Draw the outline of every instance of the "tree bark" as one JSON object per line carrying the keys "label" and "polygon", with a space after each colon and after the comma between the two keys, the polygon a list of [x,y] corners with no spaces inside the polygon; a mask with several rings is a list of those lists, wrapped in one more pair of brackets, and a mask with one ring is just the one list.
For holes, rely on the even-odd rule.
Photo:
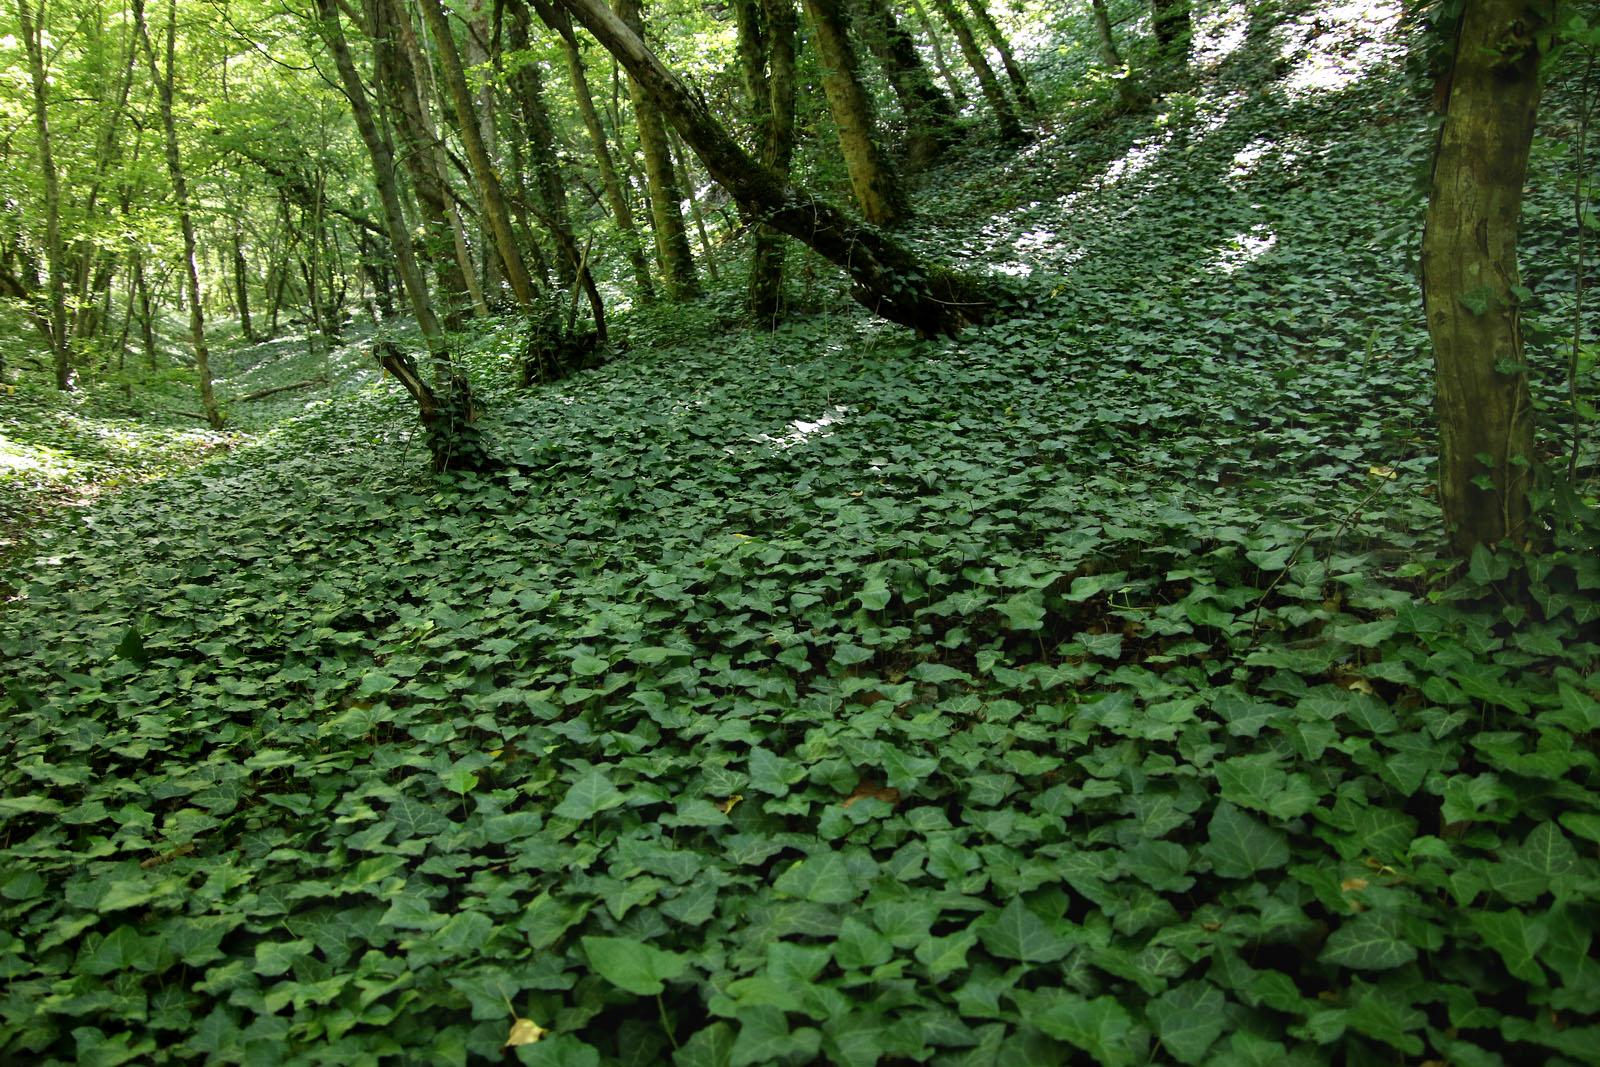
{"label": "tree bark", "polygon": [[642,301],[649,302],[655,298],[654,286],[648,265],[645,260],[630,206],[611,154],[605,130],[590,92],[580,50],[569,18],[564,10],[554,6],[547,0],[530,0],[540,19],[560,37],[575,101],[588,133],[607,201],[622,237],[623,249],[634,275]]}
{"label": "tree bark", "polygon": [[1005,36],[990,13],[985,0],[968,0],[968,6],[983,33],[999,55],[1017,101],[1023,112],[1029,115],[1037,115],[1039,109],[1023,73]]}
{"label": "tree bark", "polygon": [[379,344],[379,363],[403,385],[417,403],[436,471],[483,466],[487,459],[472,424],[477,418],[476,404],[465,376],[449,357],[447,341],[421,272],[395,181],[394,161],[387,142],[381,137],[341,30],[336,0],[317,0],[320,32],[328,46],[372,165],[395,265],[434,364],[437,390],[424,381],[409,358],[392,344]]}
{"label": "tree bark", "polygon": [[1192,26],[1190,0],[1151,0],[1152,30],[1156,40],[1155,59],[1165,76],[1181,77],[1186,69],[1192,41]]}
{"label": "tree bark", "polygon": [[949,89],[951,98],[958,110],[965,108],[971,100],[951,69],[945,53],[943,44],[931,19],[919,0],[909,0],[911,9],[926,38],[933,56],[935,68]]}
{"label": "tree bark", "polygon": [[71,365],[68,337],[62,238],[60,220],[60,191],[59,176],[54,157],[46,96],[46,81],[41,37],[44,11],[41,7],[39,22],[35,23],[26,0],[17,0],[19,20],[26,51],[32,92],[34,118],[40,164],[45,190],[48,337],[52,355],[57,388],[64,391],[72,388]]}
{"label": "tree bark", "polygon": [[828,260],[842,267],[855,283],[854,297],[870,310],[925,335],[959,332],[962,327],[983,321],[992,304],[975,281],[939,266],[928,265],[874,227],[862,225],[834,206],[820,200],[746,154],[710,113],[709,107],[668,70],[636,34],[599,0],[560,0],[629,71],[697,153],[711,175],[752,214],[802,241]]}
{"label": "tree bark", "polygon": [[438,0],[419,0],[438,52],[442,77],[456,113],[458,129],[480,193],[482,205],[501,264],[518,305],[525,310],[533,308],[536,297],[534,285],[512,231],[509,209],[486,145],[480,134],[475,109],[449,25]]}
{"label": "tree bark", "polygon": [[1459,25],[1448,111],[1438,139],[1422,251],[1423,300],[1435,357],[1440,444],[1439,497],[1452,546],[1460,555],[1509,537],[1520,544],[1528,539],[1528,491],[1534,454],[1532,416],[1518,312],[1520,282],[1516,252],[1517,229],[1540,90],[1537,32],[1553,14],[1553,5],[1522,0],[1470,0]]}
{"label": "tree bark", "polygon": [[[663,119],[651,95],[643,90],[630,74],[628,85],[646,170],[647,186],[658,256],[662,269],[668,298],[677,301],[692,299],[700,294],[700,287],[680,208],[683,196],[672,167],[670,149]],[[614,0],[615,13],[638,37],[643,38],[642,6],[639,0]]]}
{"label": "tree bark", "polygon": [[909,216],[909,207],[888,159],[877,139],[872,103],[861,80],[853,44],[850,39],[849,18],[842,0],[802,0],[802,6],[812,27],[823,84],[853,192],[862,216],[873,225],[890,226]]}
{"label": "tree bark", "polygon": [[165,156],[184,243],[184,280],[188,295],[190,332],[199,381],[200,398],[206,419],[213,428],[221,428],[224,420],[215,398],[209,362],[209,350],[196,262],[197,246],[186,181],[181,159],[173,110],[176,22],[176,0],[169,0],[168,22],[165,45],[165,74],[158,66],[145,21],[143,0],[133,0],[134,20],[158,94],[158,102],[165,133]]}
{"label": "tree bark", "polygon": [[1026,144],[1033,140],[1018,120],[1017,115],[977,42],[969,26],[951,0],[933,0],[934,7],[946,21],[955,35],[965,60],[978,79],[982,92],[993,114],[1002,142],[1014,146]]}
{"label": "tree bark", "polygon": [[1141,110],[1149,104],[1148,96],[1130,72],[1116,46],[1108,11],[1105,0],[1091,0],[1092,13],[1101,63],[1114,83],[1120,102],[1124,109],[1131,111]]}
{"label": "tree bark", "polygon": [[855,0],[856,25],[862,30],[861,36],[878,61],[896,96],[907,122],[907,157],[912,165],[919,168],[928,165],[956,140],[955,111],[949,98],[938,89],[911,36],[899,23],[886,0]]}
{"label": "tree bark", "polygon": [[[780,176],[787,179],[793,149],[795,104],[795,17],[793,0],[735,0],[734,11],[738,27],[741,69],[749,104],[757,159]],[[781,314],[786,237],[774,227],[756,220],[746,307],[755,322],[773,328]]]}

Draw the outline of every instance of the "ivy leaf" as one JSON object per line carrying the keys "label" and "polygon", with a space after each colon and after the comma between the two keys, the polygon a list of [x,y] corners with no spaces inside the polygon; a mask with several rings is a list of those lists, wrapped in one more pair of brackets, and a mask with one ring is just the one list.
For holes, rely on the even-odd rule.
{"label": "ivy leaf", "polygon": [[778,877],[773,888],[780,893],[822,904],[843,904],[855,899],[858,894],[841,853],[829,850],[816,853],[795,864]]}
{"label": "ivy leaf", "polygon": [[1050,1036],[1066,1041],[1090,1054],[1096,1063],[1110,1067],[1122,1067],[1136,1063],[1139,1059],[1129,1041],[1134,1021],[1114,997],[1106,996],[1089,999],[1060,988],[1048,988],[1036,991],[1019,990],[1012,994],[1027,1021]]}
{"label": "ivy leaf", "polygon": [[1005,617],[1007,626],[1012,629],[1027,630],[1036,630],[1041,628],[1045,617],[1044,598],[1043,592],[1037,589],[1024,591],[1013,595],[999,605],[999,610]]}
{"label": "ivy leaf", "polygon": [[618,987],[641,996],[653,996],[662,992],[666,982],[681,977],[688,968],[688,957],[659,949],[631,938],[594,936],[585,935],[581,940],[589,964],[603,977]]}
{"label": "ivy leaf", "polygon": [[1383,912],[1364,912],[1352,918],[1346,918],[1327,940],[1318,958],[1322,961],[1359,970],[1382,970],[1395,968],[1411,962],[1417,958],[1417,948],[1405,941],[1398,916]]}
{"label": "ivy leaf", "polygon": [[1024,905],[1020,898],[1014,896],[1004,909],[991,913],[976,924],[985,947],[996,956],[1027,962],[1046,963],[1062,959],[1073,949],[1075,941],[1062,935]]}
{"label": "ivy leaf", "polygon": [[1226,997],[1214,986],[1204,981],[1195,981],[1171,988],[1150,1003],[1148,1013],[1163,1047],[1178,1061],[1187,1064],[1198,1063],[1226,1027]]}
{"label": "ivy leaf", "polygon": [[564,799],[554,810],[555,815],[580,821],[586,820],[598,813],[621,805],[626,798],[612,783],[600,767],[596,766],[586,771],[569,789]]}
{"label": "ivy leaf", "polygon": [[714,1022],[691,1035],[673,1055],[673,1067],[729,1067],[736,1036],[731,1026],[724,1021]]}
{"label": "ivy leaf", "polygon": [[1289,862],[1290,852],[1287,837],[1282,831],[1271,829],[1227,801],[1218,802],[1208,828],[1208,842],[1200,848],[1201,853],[1210,859],[1217,874],[1231,878],[1247,878],[1259,871],[1283,867]]}

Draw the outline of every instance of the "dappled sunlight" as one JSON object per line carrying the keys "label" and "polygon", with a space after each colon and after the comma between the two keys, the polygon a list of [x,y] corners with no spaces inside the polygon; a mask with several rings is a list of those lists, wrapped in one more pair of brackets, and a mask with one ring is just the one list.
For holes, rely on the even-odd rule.
{"label": "dappled sunlight", "polygon": [[1220,247],[1208,266],[1207,271],[1231,274],[1250,263],[1257,260],[1276,246],[1277,234],[1264,224],[1257,224],[1247,232],[1236,234]]}
{"label": "dappled sunlight", "polygon": [[786,449],[815,436],[827,437],[832,434],[824,432],[827,428],[843,421],[850,409],[844,405],[834,405],[814,420],[796,419],[790,422],[788,432],[778,436],[766,434],[758,435],[757,440],[776,449]]}
{"label": "dappled sunlight", "polygon": [[1284,26],[1280,32],[1286,36],[1283,55],[1298,62],[1283,84],[1291,97],[1342,88],[1379,67],[1401,60],[1406,50],[1395,34],[1404,13],[1400,0],[1353,0],[1347,3],[1324,7]]}
{"label": "dappled sunlight", "polygon": [[1197,11],[1194,15],[1195,31],[1193,53],[1193,61],[1200,66],[1214,66],[1231,57],[1247,40],[1250,19],[1248,5],[1244,3],[1235,3],[1225,7],[1204,11]]}

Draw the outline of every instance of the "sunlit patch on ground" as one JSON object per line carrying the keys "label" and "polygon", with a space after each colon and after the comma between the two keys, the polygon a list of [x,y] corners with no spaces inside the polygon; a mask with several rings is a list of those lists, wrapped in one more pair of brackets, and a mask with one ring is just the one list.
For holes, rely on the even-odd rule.
{"label": "sunlit patch on ground", "polygon": [[1354,0],[1348,3],[1323,8],[1279,29],[1285,37],[1283,54],[1298,63],[1282,84],[1291,97],[1342,88],[1378,67],[1400,61],[1405,49],[1397,34],[1404,11],[1399,0]]}
{"label": "sunlit patch on ground", "polygon": [[1250,18],[1247,4],[1236,3],[1208,11],[1198,11],[1194,13],[1195,33],[1192,59],[1197,66],[1208,67],[1218,64],[1232,56],[1244,43],[1247,37]]}
{"label": "sunlit patch on ground", "polygon": [[1231,274],[1264,255],[1276,245],[1278,238],[1265,224],[1256,224],[1250,231],[1236,235],[1220,248],[1210,266],[1211,270]]}
{"label": "sunlit patch on ground", "polygon": [[814,436],[829,436],[824,431],[829,427],[842,422],[850,409],[844,405],[835,405],[814,420],[796,419],[789,423],[789,431],[779,436],[762,434],[757,439],[776,449],[785,449],[800,443]]}

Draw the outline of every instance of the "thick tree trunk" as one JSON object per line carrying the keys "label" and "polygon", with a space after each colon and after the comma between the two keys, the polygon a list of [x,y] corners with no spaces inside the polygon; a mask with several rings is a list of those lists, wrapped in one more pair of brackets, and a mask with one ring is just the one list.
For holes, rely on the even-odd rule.
{"label": "thick tree trunk", "polygon": [[945,20],[956,37],[965,60],[976,76],[983,94],[993,114],[1002,142],[1013,146],[1029,143],[1032,139],[1024,128],[966,21],[951,0],[933,0],[934,7]]}
{"label": "thick tree trunk", "polygon": [[143,0],[134,0],[133,7],[136,29],[140,36],[153,80],[157,86],[159,107],[165,132],[165,156],[184,243],[183,278],[187,289],[191,338],[199,382],[200,397],[205,417],[213,428],[220,428],[224,421],[214,395],[204,314],[197,270],[197,244],[184,171],[182,167],[173,108],[173,86],[175,59],[176,1],[170,0],[165,47],[165,74],[158,66],[145,22]]}
{"label": "thick tree trunk", "polygon": [[40,164],[45,190],[48,334],[53,360],[57,389],[71,389],[71,364],[68,336],[62,239],[60,221],[60,192],[59,177],[54,157],[46,96],[46,79],[43,61],[42,38],[43,8],[36,25],[26,0],[17,0],[18,16],[27,54]]}
{"label": "thick tree trunk", "polygon": [[[555,267],[556,280],[563,288],[572,285],[578,265],[570,255],[576,244],[569,216],[566,194],[555,152],[555,135],[545,103],[542,78],[536,61],[523,57],[507,79],[518,104],[533,181],[532,192],[542,220],[551,231],[560,250]],[[509,44],[513,52],[525,53],[529,46],[529,15],[526,5],[513,3],[510,7]]]}
{"label": "thick tree trunk", "polygon": [[[658,257],[661,264],[668,298],[677,301],[692,299],[700,294],[700,287],[680,208],[683,198],[672,166],[670,148],[663,119],[650,94],[641,89],[636,80],[629,76],[629,90],[646,170],[647,185]],[[613,0],[616,13],[634,34],[642,38],[642,4],[637,0]]]}
{"label": "thick tree trunk", "polygon": [[838,208],[815,197],[746,154],[712,115],[707,105],[687,89],[601,0],[561,0],[562,4],[624,65],[698,154],[711,175],[751,213],[803,242],[828,260],[842,267],[856,284],[853,296],[872,311],[926,335],[957,332],[964,326],[982,322],[991,305],[976,281],[937,266],[930,266],[873,227],[862,225]]}
{"label": "thick tree trunk", "polygon": [[928,165],[956,140],[955,111],[948,97],[938,89],[911,36],[898,22],[886,0],[855,0],[856,23],[893,89],[907,122],[907,156],[912,166],[921,167]]}
{"label": "thick tree trunk", "polygon": [[536,292],[512,229],[509,209],[486,145],[480,134],[475,109],[449,25],[438,0],[419,0],[439,55],[441,74],[457,116],[457,126],[479,189],[482,205],[499,259],[518,305],[525,310],[534,307]]}
{"label": "thick tree trunk", "polygon": [[984,35],[1000,57],[1018,104],[1027,115],[1037,115],[1039,110],[1025,77],[1004,34],[990,13],[985,0],[968,0],[968,6]]}
{"label": "thick tree trunk", "polygon": [[908,216],[909,207],[885,152],[878,142],[872,104],[860,77],[856,55],[850,36],[849,18],[843,0],[801,0],[803,8],[811,25],[824,87],[853,192],[863,217],[873,225],[890,226]]}
{"label": "thick tree trunk", "polygon": [[530,0],[537,14],[560,38],[575,100],[589,136],[607,201],[622,237],[623,249],[636,280],[642,301],[648,302],[654,299],[654,286],[634,222],[631,209],[611,154],[605,130],[590,92],[580,50],[568,16],[564,10],[552,6],[548,0]]}
{"label": "thick tree trunk", "polygon": [[[795,71],[795,17],[793,0],[736,0],[734,10],[738,26],[742,74],[749,103],[757,157],[761,163],[783,178],[788,176],[794,141]],[[756,220],[746,306],[755,322],[772,329],[782,312],[782,289],[785,253],[783,233],[765,223]]]}
{"label": "thick tree trunk", "polygon": [[394,161],[387,142],[380,135],[340,27],[337,0],[318,0],[319,28],[333,58],[359,132],[370,157],[397,272],[406,291],[413,313],[432,357],[437,390],[424,381],[409,358],[393,344],[380,344],[377,354],[380,364],[406,388],[418,405],[436,471],[483,466],[488,461],[473,425],[478,413],[466,376],[451,361],[443,328],[435,312],[416,254],[394,178]]}
{"label": "thick tree trunk", "polygon": [[1522,0],[1469,0],[1460,23],[1448,109],[1437,147],[1422,253],[1424,307],[1435,354],[1440,450],[1440,500],[1452,545],[1459,554],[1508,538],[1526,542],[1533,441],[1532,413],[1518,315],[1516,237],[1535,117],[1540,96],[1539,49],[1535,34],[1553,13],[1553,5]]}

